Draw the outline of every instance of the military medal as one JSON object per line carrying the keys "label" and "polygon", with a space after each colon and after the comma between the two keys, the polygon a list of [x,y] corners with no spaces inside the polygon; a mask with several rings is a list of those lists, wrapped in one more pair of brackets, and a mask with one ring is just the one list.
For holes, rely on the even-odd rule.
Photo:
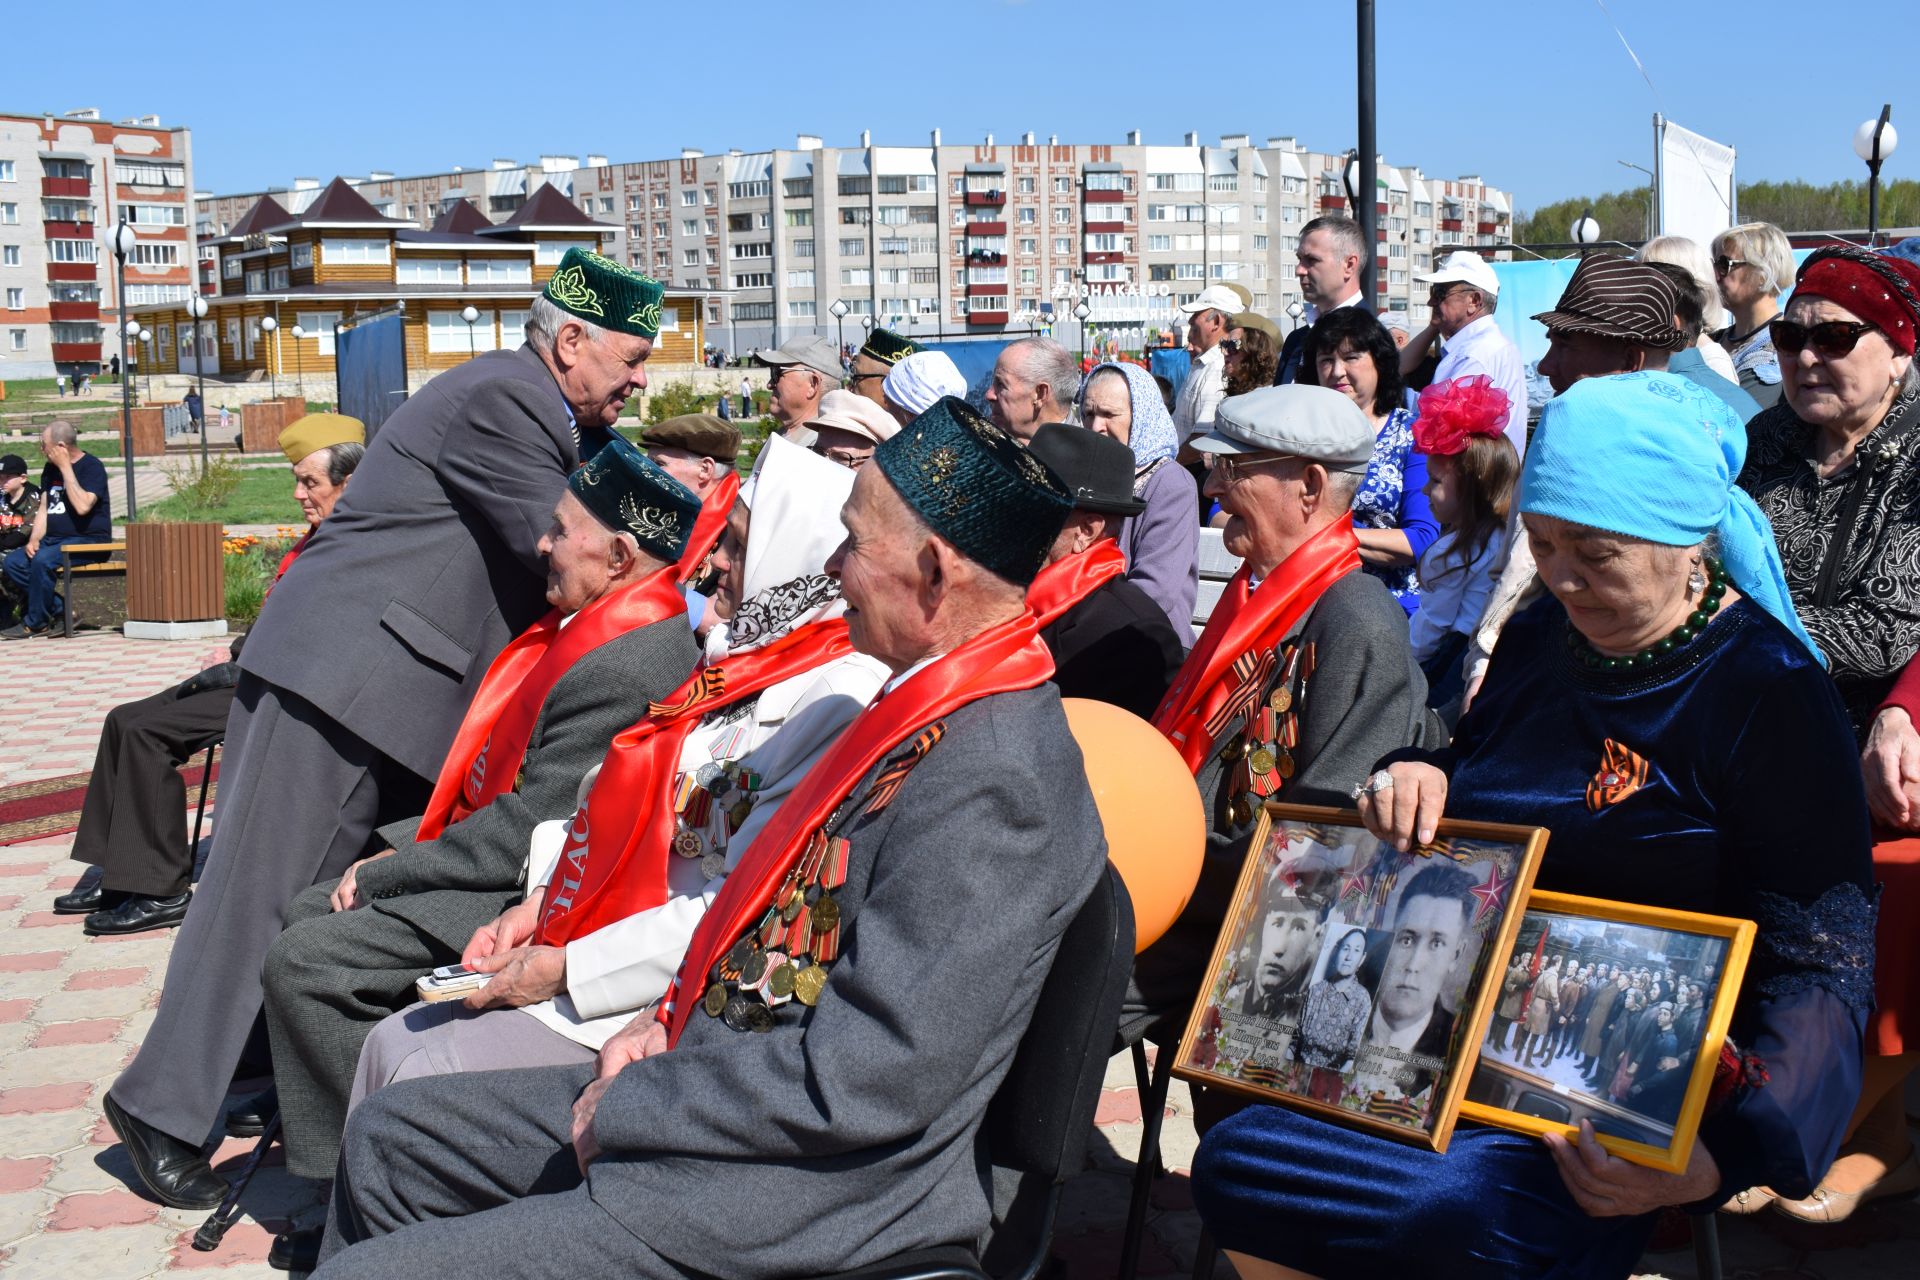
{"label": "military medal", "polygon": [[711,879],[724,874],[726,870],[726,859],[724,855],[716,852],[704,854],[700,864],[702,874]]}
{"label": "military medal", "polygon": [[746,1031],[752,1028],[749,1021],[750,1011],[757,1008],[766,1013],[764,1007],[743,994],[735,994],[725,1002],[722,1017],[728,1027],[736,1031]]}
{"label": "military medal", "polygon": [[699,857],[703,853],[701,840],[697,832],[684,829],[674,835],[672,848],[678,856],[689,859]]}
{"label": "military medal", "polygon": [[742,972],[755,950],[751,942],[746,938],[742,938],[728,952],[725,959],[728,966],[736,973]]}
{"label": "military medal", "polygon": [[772,1012],[765,1004],[755,1003],[748,1006],[745,1015],[746,1029],[755,1033],[766,1033],[774,1030],[775,1020]]}
{"label": "military medal", "polygon": [[815,1006],[824,990],[828,975],[826,969],[816,963],[798,971],[793,977],[794,997],[804,1005],[811,1007]]}
{"label": "military medal", "polygon": [[1248,770],[1257,778],[1273,773],[1277,765],[1277,759],[1273,748],[1263,746],[1251,752],[1248,757]]}
{"label": "military medal", "polygon": [[750,954],[746,962],[740,966],[739,986],[744,989],[753,989],[758,987],[765,977],[768,967],[768,956],[766,952],[754,949]]}
{"label": "military medal", "polygon": [[780,914],[784,922],[791,925],[805,905],[804,893],[796,886],[791,891],[781,907]]}
{"label": "military medal", "polygon": [[707,990],[704,1000],[704,1010],[711,1018],[720,1016],[728,1002],[728,994],[725,984],[721,982],[715,982]]}
{"label": "military medal", "polygon": [[1291,690],[1287,686],[1283,685],[1273,690],[1268,700],[1270,709],[1277,713],[1285,713],[1290,709],[1293,703],[1293,696]]}
{"label": "military medal", "polygon": [[786,958],[782,956],[782,962],[768,974],[766,990],[772,997],[783,1000],[792,997],[795,993],[795,977],[798,971]]}
{"label": "military medal", "polygon": [[838,904],[829,892],[823,890],[810,906],[814,933],[828,933],[839,925],[840,915]]}

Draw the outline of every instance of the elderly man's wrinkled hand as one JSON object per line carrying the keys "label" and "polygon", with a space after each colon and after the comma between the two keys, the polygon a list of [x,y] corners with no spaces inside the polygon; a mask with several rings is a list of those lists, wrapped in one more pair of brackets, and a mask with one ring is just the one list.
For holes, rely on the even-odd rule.
{"label": "elderly man's wrinkled hand", "polygon": [[1376,773],[1363,785],[1355,800],[1361,817],[1369,832],[1403,852],[1416,845],[1431,843],[1443,813],[1448,789],[1448,778],[1443,771],[1429,764],[1402,761]]}
{"label": "elderly man's wrinkled hand", "polygon": [[599,1101],[611,1084],[611,1078],[598,1078],[588,1085],[574,1104],[572,1111],[572,1141],[578,1167],[583,1177],[587,1174],[589,1167],[603,1152],[593,1133],[593,1122]]}
{"label": "elderly man's wrinkled hand", "polygon": [[1906,710],[1889,706],[1874,718],[1861,759],[1870,812],[1884,825],[1901,830],[1920,828],[1920,736]]}
{"label": "elderly man's wrinkled hand", "polygon": [[538,946],[519,948],[476,958],[467,965],[475,971],[495,975],[465,999],[466,1006],[475,1010],[524,1007],[550,999],[566,989],[565,949],[559,947]]}
{"label": "elderly man's wrinkled hand", "polygon": [[650,1007],[641,1011],[624,1027],[606,1042],[597,1058],[597,1078],[609,1081],[628,1065],[667,1050],[667,1032],[665,1026],[657,1021],[654,1008]]}
{"label": "elderly man's wrinkled hand", "polygon": [[340,879],[330,897],[331,908],[334,912],[356,909],[365,905],[367,900],[359,891],[357,883],[357,871],[366,864],[392,855],[396,850],[388,849],[350,865]]}
{"label": "elderly man's wrinkled hand", "polygon": [[545,887],[540,885],[531,890],[527,898],[504,911],[501,915],[476,930],[462,953],[461,963],[472,968],[479,959],[508,952],[525,945],[531,940],[539,922],[544,905]]}

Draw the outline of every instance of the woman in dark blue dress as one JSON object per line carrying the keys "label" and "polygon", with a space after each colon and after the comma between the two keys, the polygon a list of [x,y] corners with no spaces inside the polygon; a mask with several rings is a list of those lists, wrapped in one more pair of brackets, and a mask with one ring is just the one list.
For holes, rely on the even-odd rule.
{"label": "woman in dark blue dress", "polygon": [[[1441,1156],[1273,1107],[1252,1107],[1208,1131],[1193,1168],[1195,1203],[1244,1277],[1626,1277],[1642,1250],[1662,1206],[1712,1207],[1750,1185],[1806,1195],[1834,1157],[1859,1087],[1863,1027],[1871,1004],[1873,927],[1867,810],[1850,728],[1834,686],[1795,618],[1765,521],[1733,484],[1746,446],[1742,426],[1716,398],[1662,372],[1583,381],[1549,405],[1526,461],[1520,504],[1549,595],[1511,622],[1450,750],[1401,754],[1359,788],[1361,813],[1382,838],[1428,840],[1440,815],[1544,826],[1552,833],[1537,880],[1541,888],[1755,920],[1760,928],[1730,1034],[1743,1058],[1743,1077],[1704,1121],[1687,1170],[1673,1175],[1614,1159],[1585,1132],[1577,1143],[1462,1124]],[[1648,765],[1638,787],[1602,785],[1623,750]]]}

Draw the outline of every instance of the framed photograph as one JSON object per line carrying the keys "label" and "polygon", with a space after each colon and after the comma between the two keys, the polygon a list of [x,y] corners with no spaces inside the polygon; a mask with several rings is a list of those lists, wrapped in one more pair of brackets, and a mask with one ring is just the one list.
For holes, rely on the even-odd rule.
{"label": "framed photograph", "polygon": [[1442,821],[1432,844],[1401,853],[1367,833],[1355,812],[1272,803],[1265,806],[1201,990],[1178,1051],[1172,1073],[1200,1086],[1225,1088],[1444,1152],[1503,971],[1495,962],[1508,956],[1548,833],[1538,828]]}
{"label": "framed photograph", "polygon": [[1685,1171],[1750,952],[1755,926],[1748,921],[1652,908],[1542,891],[1528,898],[1513,945],[1503,954],[1498,1002],[1461,1109],[1467,1118],[1529,1133],[1575,1133],[1582,1118],[1591,1121],[1601,1145],[1625,1160],[1670,1172]]}

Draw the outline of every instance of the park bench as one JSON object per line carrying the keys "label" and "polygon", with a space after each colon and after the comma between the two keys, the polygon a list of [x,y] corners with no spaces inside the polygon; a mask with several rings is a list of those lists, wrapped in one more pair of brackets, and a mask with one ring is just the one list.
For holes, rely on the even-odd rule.
{"label": "park bench", "polygon": [[[71,638],[77,611],[73,591],[74,575],[83,575],[83,582],[116,575],[124,579],[128,566],[125,558],[126,544],[123,540],[61,544],[61,594],[65,602],[62,617],[63,635]],[[72,558],[77,555],[106,555],[109,559],[76,564]]]}
{"label": "park bench", "polygon": [[1241,561],[1224,548],[1221,530],[1203,526],[1200,531],[1198,558],[1198,592],[1192,621],[1197,631],[1204,629],[1206,622],[1228,583],[1239,569]]}

